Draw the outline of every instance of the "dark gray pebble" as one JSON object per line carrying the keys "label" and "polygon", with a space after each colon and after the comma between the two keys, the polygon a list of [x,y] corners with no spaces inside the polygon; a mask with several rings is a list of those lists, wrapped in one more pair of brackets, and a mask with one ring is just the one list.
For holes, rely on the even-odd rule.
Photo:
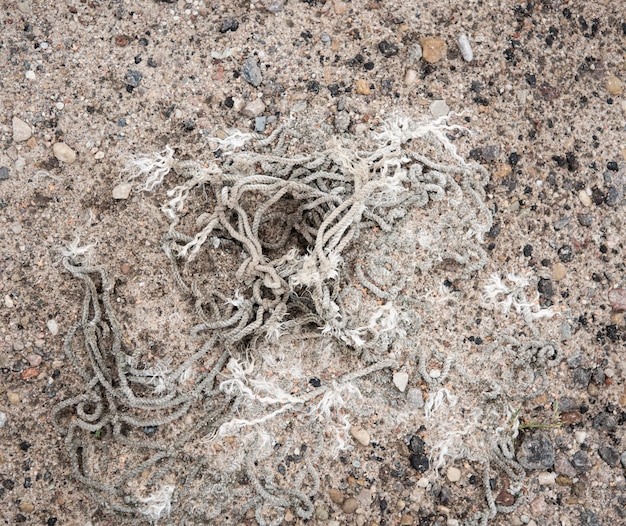
{"label": "dark gray pebble", "polygon": [[620,460],[620,453],[613,448],[609,446],[599,447],[598,452],[599,456],[611,467],[615,467],[619,464]]}
{"label": "dark gray pebble", "polygon": [[554,287],[552,281],[549,279],[540,278],[537,284],[537,289],[540,294],[546,298],[550,298],[554,296]]}
{"label": "dark gray pebble", "polygon": [[254,57],[248,57],[244,62],[241,73],[243,78],[250,84],[255,87],[259,87],[262,81],[262,73],[257,61]]}
{"label": "dark gray pebble", "polygon": [[577,387],[584,388],[588,386],[592,376],[592,372],[588,369],[579,367],[572,371],[572,377],[574,382]]}
{"label": "dark gray pebble", "polygon": [[610,186],[607,191],[606,196],[606,204],[609,206],[615,206],[620,200],[621,199],[620,192],[617,187],[613,186]]}
{"label": "dark gray pebble", "polygon": [[484,161],[488,162],[492,162],[498,159],[500,153],[500,149],[499,145],[489,145],[482,149],[482,157]]}
{"label": "dark gray pebble", "polygon": [[597,430],[614,431],[617,426],[617,420],[615,416],[609,413],[603,412],[595,416],[593,420],[593,427]]}
{"label": "dark gray pebble", "polygon": [[421,453],[412,453],[409,459],[410,463],[413,468],[421,473],[425,473],[430,467],[429,459],[425,454]]}
{"label": "dark gray pebble", "polygon": [[573,398],[569,397],[563,397],[558,400],[558,405],[556,408],[559,413],[563,413],[573,411],[578,411],[580,407],[580,403]]}
{"label": "dark gray pebble", "polygon": [[583,354],[581,353],[577,353],[567,359],[567,366],[573,369],[581,366],[583,362]]}
{"label": "dark gray pebble", "polygon": [[147,436],[151,436],[155,434],[157,432],[158,428],[158,426],[144,426],[143,431]]}
{"label": "dark gray pebble", "polygon": [[142,73],[136,70],[128,70],[125,76],[125,81],[127,85],[134,88],[138,87],[143,77]]}
{"label": "dark gray pebble", "polygon": [[579,224],[582,226],[588,227],[592,225],[593,221],[593,216],[590,214],[584,214],[582,213],[577,216]]}
{"label": "dark gray pebble", "polygon": [[398,54],[399,50],[397,46],[393,43],[383,40],[378,44],[378,48],[385,58],[390,58]]}
{"label": "dark gray pebble", "polygon": [[626,468],[626,452],[623,452],[620,457],[620,461],[621,461],[623,467]]}
{"label": "dark gray pebble", "polygon": [[410,440],[409,443],[409,450],[413,453],[424,453],[425,449],[425,442],[419,436],[415,435],[413,435]]}
{"label": "dark gray pebble", "polygon": [[592,466],[592,463],[587,453],[581,450],[575,453],[572,457],[570,461],[573,467],[580,473],[584,473],[590,470]]}
{"label": "dark gray pebble", "polygon": [[239,25],[239,23],[235,18],[229,17],[225,19],[224,19],[221,25],[220,29],[220,33],[225,33],[229,31],[234,32],[238,29]]}
{"label": "dark gray pebble", "polygon": [[1,166],[0,169],[0,181],[6,180],[9,179],[9,168],[5,166]]}
{"label": "dark gray pebble", "polygon": [[580,517],[580,526],[602,526],[602,522],[599,519],[596,513],[590,510],[582,510]]}
{"label": "dark gray pebble", "polygon": [[546,470],[552,467],[555,461],[555,449],[554,445],[550,439],[545,433],[537,432],[525,437],[517,454],[517,459],[522,466],[528,470]]}

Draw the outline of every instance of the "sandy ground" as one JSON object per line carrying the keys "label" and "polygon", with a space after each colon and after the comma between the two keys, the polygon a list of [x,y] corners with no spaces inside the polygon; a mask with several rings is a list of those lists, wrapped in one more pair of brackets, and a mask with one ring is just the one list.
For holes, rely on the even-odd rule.
{"label": "sandy ground", "polygon": [[[626,505],[624,466],[617,457],[626,451],[625,328],[623,315],[608,291],[624,287],[624,195],[626,188],[626,102],[621,84],[626,81],[626,20],[622,1],[401,2],[396,0],[211,2],[0,0],[0,515],[5,523],[102,525],[143,522],[128,515],[106,512],[72,474],[62,433],[51,424],[51,408],[83,390],[82,380],[63,353],[63,337],[80,316],[83,290],[63,267],[59,250],[79,235],[82,243],[96,243],[92,263],[105,266],[114,285],[113,302],[127,347],[143,347],[151,357],[185,356],[195,347],[188,330],[195,324],[193,306],[178,290],[159,244],[169,222],[159,209],[165,198],[164,190],[113,197],[113,190],[126,181],[125,166],[131,158],[173,146],[179,159],[213,159],[208,137],[224,137],[232,129],[268,134],[291,116],[359,139],[395,114],[417,119],[441,111],[441,100],[457,115],[450,120],[470,130],[454,138],[460,156],[480,162],[489,173],[485,199],[494,223],[483,244],[489,259],[482,269],[468,276],[446,262],[411,282],[420,301],[443,283],[453,296],[445,309],[433,301],[414,342],[478,356],[500,332],[521,340],[532,335],[513,311],[508,317],[480,306],[480,292],[492,273],[528,276],[527,296],[559,314],[534,323],[541,339],[557,342],[564,359],[550,371],[548,391],[517,406],[526,428],[515,441],[516,452],[541,426],[557,460],[526,473],[517,510],[491,518],[490,524],[586,525],[623,523]],[[315,461],[321,480],[310,524],[461,524],[486,505],[479,462],[468,458],[449,463],[461,472],[422,473],[410,466],[410,437],[436,435],[423,418],[391,380],[395,371],[408,372],[409,387],[429,396],[411,349],[396,351],[397,369],[380,371],[357,385],[366,398],[345,412],[371,436],[367,447],[350,435],[350,448],[335,459],[327,450]],[[296,390],[308,389],[308,379],[320,375],[323,382],[364,366],[357,354],[334,355],[321,371],[319,360],[303,360],[304,377],[289,384]],[[238,480],[239,497],[209,524],[256,524],[254,513],[245,513],[246,482]],[[481,401],[452,379],[449,387],[469,414]],[[507,504],[507,474],[493,467],[493,493]],[[371,232],[350,249],[356,260],[379,246]],[[241,74],[249,56],[259,67],[258,82]],[[474,57],[465,61],[456,41],[466,33]],[[238,449],[237,436],[212,451],[216,457]],[[357,497],[357,512],[329,498],[331,488],[336,500]],[[228,257],[213,279],[232,279]],[[292,427],[269,430],[283,445]],[[171,517],[158,523],[183,523],[176,504]],[[285,524],[304,523],[292,509],[285,518]],[[519,378],[512,374],[504,388],[515,392]],[[403,228],[419,229],[418,213]],[[182,463],[193,464],[198,444]]]}

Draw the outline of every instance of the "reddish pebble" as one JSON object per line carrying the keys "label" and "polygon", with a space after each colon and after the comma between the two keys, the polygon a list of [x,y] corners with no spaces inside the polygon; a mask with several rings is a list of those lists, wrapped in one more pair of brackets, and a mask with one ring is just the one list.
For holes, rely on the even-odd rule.
{"label": "reddish pebble", "polygon": [[501,491],[495,500],[496,503],[505,506],[510,506],[514,504],[515,500],[515,498],[511,494],[506,491]]}
{"label": "reddish pebble", "polygon": [[626,311],[626,289],[622,288],[616,288],[609,291],[608,298],[611,304],[612,310],[615,312],[622,312]]}
{"label": "reddish pebble", "polygon": [[24,380],[28,380],[34,377],[38,376],[38,372],[36,368],[31,368],[24,370],[21,374],[21,378]]}
{"label": "reddish pebble", "polygon": [[128,274],[130,271],[130,264],[126,263],[123,263],[121,266],[121,271],[123,275],[128,275]]}

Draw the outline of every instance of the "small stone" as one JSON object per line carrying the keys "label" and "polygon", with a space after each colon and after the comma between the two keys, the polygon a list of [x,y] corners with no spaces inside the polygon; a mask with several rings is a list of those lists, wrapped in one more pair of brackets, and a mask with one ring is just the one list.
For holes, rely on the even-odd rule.
{"label": "small stone", "polygon": [[622,453],[620,457],[620,461],[623,467],[626,468],[626,451]]}
{"label": "small stone", "polygon": [[12,122],[13,130],[13,141],[18,142],[26,141],[32,136],[32,130],[29,124],[17,117],[14,117]]}
{"label": "small stone", "polygon": [[538,474],[537,478],[540,485],[554,485],[555,483],[557,474],[555,473],[546,472],[542,472]]}
{"label": "small stone", "polygon": [[409,460],[412,467],[416,470],[421,473],[425,473],[430,467],[430,463],[428,457],[423,453],[414,453],[410,455]]}
{"label": "small stone", "polygon": [[587,391],[588,395],[592,398],[596,398],[598,397],[600,393],[599,389],[597,385],[593,383],[590,383],[587,388]]}
{"label": "small stone", "polygon": [[378,48],[385,58],[390,58],[398,54],[399,50],[398,46],[393,43],[386,40],[382,40],[378,45]]}
{"label": "small stone", "polygon": [[65,143],[55,143],[52,148],[53,148],[53,154],[58,160],[68,164],[73,164],[76,160],[77,156],[76,152]]}
{"label": "small stone", "polygon": [[254,130],[255,132],[260,133],[264,132],[266,129],[267,121],[267,117],[263,116],[257,116],[256,118],[255,116]]}
{"label": "small stone", "polygon": [[414,524],[415,524],[415,520],[413,516],[409,514],[403,514],[400,520],[400,526],[410,526]]}
{"label": "small stone", "polygon": [[400,392],[404,392],[408,384],[409,376],[405,371],[400,371],[393,374],[393,382],[394,384]]}
{"label": "small stone", "polygon": [[294,521],[295,517],[293,513],[292,513],[290,509],[287,509],[285,512],[284,517],[284,521],[289,523],[293,521]]}
{"label": "small stone", "polygon": [[136,70],[129,69],[126,73],[125,77],[125,81],[126,85],[132,88],[137,88],[142,80],[143,74]]}
{"label": "small stone", "polygon": [[553,278],[556,282],[560,281],[565,277],[566,273],[566,267],[561,263],[555,263],[553,267]]}
{"label": "small stone", "polygon": [[26,166],[26,160],[22,157],[21,156],[16,159],[15,164],[15,168],[16,172],[21,173],[23,172]]}
{"label": "small stone", "polygon": [[571,219],[571,218],[567,216],[557,220],[554,224],[554,229],[557,231],[561,230],[564,228],[570,223]]}
{"label": "small stone", "polygon": [[347,10],[347,6],[346,2],[339,0],[335,0],[333,5],[335,14],[344,14]]}
{"label": "small stone", "polygon": [[17,340],[13,342],[13,350],[17,352],[21,352],[24,348],[24,344],[21,340]]}
{"label": "small stone", "polygon": [[482,158],[487,162],[492,162],[496,161],[500,154],[500,145],[487,145],[482,151]]}
{"label": "small stone", "polygon": [[559,258],[559,260],[563,263],[567,263],[572,261],[574,256],[572,247],[568,245],[563,245],[558,249],[557,254]]}
{"label": "small stone", "polygon": [[354,426],[350,429],[350,433],[355,440],[364,446],[368,446],[370,441],[370,435],[366,430],[359,426]]}
{"label": "small stone", "polygon": [[589,369],[580,367],[578,367],[572,371],[572,378],[577,387],[583,388],[587,388],[591,379],[592,373]]}
{"label": "small stone", "polygon": [[112,191],[112,195],[113,199],[119,200],[123,200],[128,199],[132,188],[132,185],[129,183],[120,183],[114,187]]}
{"label": "small stone", "polygon": [[2,429],[6,424],[8,420],[7,414],[5,412],[1,411],[0,412],[0,429]]}
{"label": "small stone", "polygon": [[31,513],[33,512],[35,508],[32,502],[26,501],[22,501],[20,504],[20,510],[24,513]]}
{"label": "small stone", "polygon": [[420,44],[422,48],[422,58],[425,62],[432,63],[438,62],[446,56],[447,48],[445,41],[441,39],[430,37],[425,37],[420,40]]}
{"label": "small stone", "polygon": [[6,308],[10,309],[14,307],[14,303],[10,295],[6,294],[4,298],[4,304]]}
{"label": "small stone", "polygon": [[606,194],[605,201],[608,206],[614,206],[621,200],[622,196],[622,192],[615,186],[610,186],[607,190]]}
{"label": "small stone", "polygon": [[517,454],[517,459],[524,468],[528,470],[545,470],[553,466],[555,459],[555,450],[554,445],[550,439],[545,433],[537,432],[533,434],[525,437]]}
{"label": "small stone", "polygon": [[284,0],[261,0],[261,3],[265,9],[267,11],[273,14],[280,13],[278,12],[282,11],[284,6],[283,3]]}
{"label": "small stone", "polygon": [[315,516],[318,520],[325,521],[329,518],[329,515],[328,510],[324,505],[316,507],[315,512]]}
{"label": "small stone", "polygon": [[596,513],[590,510],[582,510],[580,517],[580,526],[602,526],[602,523]]}
{"label": "small stone", "polygon": [[450,110],[447,104],[444,100],[434,100],[430,105],[429,109],[431,114],[434,118],[438,118],[442,117],[447,116]]}
{"label": "small stone", "polygon": [[0,166],[0,181],[7,180],[9,179],[9,168],[6,166]]}
{"label": "small stone", "polygon": [[579,224],[582,226],[588,227],[592,225],[593,221],[593,216],[590,214],[578,214],[577,219],[578,217]]}
{"label": "small stone", "polygon": [[229,17],[225,19],[224,20],[220,28],[220,33],[225,33],[229,31],[234,32],[238,29],[239,25],[239,23],[235,18]]}
{"label": "small stone", "polygon": [[408,69],[406,72],[403,80],[405,85],[410,86],[416,83],[418,76],[417,72],[416,71],[412,69]]}
{"label": "small stone", "polygon": [[547,508],[545,500],[542,495],[533,500],[530,504],[530,510],[533,516],[538,517],[544,514]]}
{"label": "small stone", "polygon": [[32,353],[27,356],[28,363],[29,362],[30,367],[38,367],[42,362],[42,357],[39,355]]}
{"label": "small stone", "polygon": [[49,319],[46,324],[46,325],[52,336],[56,336],[57,335],[59,331],[57,322],[53,319]]}
{"label": "small stone", "polygon": [[361,79],[357,79],[356,81],[355,88],[357,94],[366,95],[370,95],[371,91],[369,85],[365,80]]}
{"label": "small stone", "polygon": [[458,482],[461,478],[461,470],[456,467],[452,466],[447,469],[447,474],[446,472],[447,477],[450,482]]}
{"label": "small stone", "polygon": [[245,105],[241,111],[241,114],[247,117],[252,118],[256,117],[260,115],[264,112],[266,107],[262,99],[257,98],[250,102]]}
{"label": "small stone", "polygon": [[586,452],[581,450],[577,452],[572,456],[571,463],[575,470],[579,473],[584,473],[590,470],[592,466],[592,462]]}
{"label": "small stone", "polygon": [[495,502],[503,506],[511,506],[515,503],[515,499],[513,495],[506,491],[501,491],[495,499]]}
{"label": "small stone", "polygon": [[131,269],[131,267],[129,263],[123,263],[120,268],[121,271],[123,275],[128,275]]}
{"label": "small stone", "polygon": [[252,56],[245,59],[242,69],[241,74],[245,81],[255,87],[260,87],[262,80],[262,73],[257,61],[257,60]]}
{"label": "small stone", "polygon": [[620,95],[623,90],[623,83],[618,77],[614,76],[609,76],[606,81],[606,88],[610,95]]}
{"label": "small stone", "polygon": [[343,504],[344,500],[345,500],[342,492],[339,490],[335,488],[331,488],[328,492],[329,497],[332,502],[339,505]]}
{"label": "small stone", "polygon": [[592,205],[592,201],[590,196],[587,192],[586,190],[580,190],[579,194],[578,195],[580,201],[582,205],[586,207],[590,207]]}
{"label": "small stone", "polygon": [[10,404],[13,405],[18,405],[22,402],[21,401],[19,393],[12,391],[8,391],[7,394],[7,398]]}
{"label": "small stone", "polygon": [[36,76],[35,72],[31,70],[27,70],[25,74],[25,78],[28,80],[36,80],[37,77]]}
{"label": "small stone", "polygon": [[469,39],[466,34],[462,34],[457,38],[457,43],[461,52],[463,59],[467,62],[471,62],[473,59],[473,53]]}
{"label": "small stone", "polygon": [[626,311],[626,288],[614,288],[609,291],[608,295],[608,299],[611,304],[611,307],[614,312],[622,312]]}
{"label": "small stone", "polygon": [[594,429],[599,430],[610,431],[608,432],[615,431],[617,425],[617,420],[615,416],[611,414],[606,412],[602,412],[597,415],[593,418],[592,424]]}
{"label": "small stone", "polygon": [[613,448],[609,446],[599,447],[598,452],[599,456],[611,467],[615,467],[619,464],[620,460],[620,454]]}
{"label": "small stone", "polygon": [[351,514],[355,512],[358,508],[359,506],[359,502],[354,498],[349,498],[344,501],[344,502],[342,506],[342,510],[347,514]]}
{"label": "small stone", "polygon": [[577,430],[574,432],[574,436],[577,443],[580,444],[584,443],[587,437],[587,432],[583,430]]}

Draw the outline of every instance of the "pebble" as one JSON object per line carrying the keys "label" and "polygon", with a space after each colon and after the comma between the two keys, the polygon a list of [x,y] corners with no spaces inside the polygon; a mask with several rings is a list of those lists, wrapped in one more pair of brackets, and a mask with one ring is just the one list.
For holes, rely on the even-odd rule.
{"label": "pebble", "polygon": [[22,341],[18,340],[15,340],[13,344],[13,350],[17,352],[19,352],[23,350],[24,348],[24,344]]}
{"label": "pebble", "polygon": [[6,166],[0,166],[0,181],[7,180],[9,179],[9,168]]}
{"label": "pebble", "polygon": [[609,446],[603,446],[598,449],[598,453],[601,458],[611,467],[617,467],[620,461],[620,453],[613,448]]}
{"label": "pebble", "polygon": [[264,132],[266,130],[267,122],[267,117],[263,116],[262,116],[255,117],[254,131],[260,133]]}
{"label": "pebble", "polygon": [[8,420],[7,414],[5,412],[1,411],[0,412],[0,429],[2,429],[6,424]]}
{"label": "pebble", "polygon": [[626,451],[621,454],[620,459],[621,462],[623,467],[626,468]]}
{"label": "pebble", "polygon": [[354,498],[349,498],[344,501],[344,502],[342,506],[342,511],[343,509],[344,513],[351,514],[355,512],[358,508],[359,506],[359,502]]}
{"label": "pebble", "polygon": [[606,81],[606,88],[610,95],[620,95],[623,90],[623,83],[618,77],[614,76],[609,76]]}
{"label": "pebble", "polygon": [[339,0],[335,0],[334,3],[334,10],[335,14],[344,14],[347,10],[347,6],[346,2]]}
{"label": "pebble", "polygon": [[570,223],[571,219],[568,215],[558,220],[554,223],[554,229],[557,231],[561,230],[567,226]]}
{"label": "pebble", "polygon": [[42,356],[32,353],[27,356],[27,359],[31,367],[37,367],[41,364],[42,360]]}
{"label": "pebble", "polygon": [[355,88],[357,94],[366,95],[370,95],[371,91],[369,85],[365,80],[361,79],[357,79],[356,81]]}
{"label": "pebble", "polygon": [[584,473],[590,470],[592,466],[592,462],[586,452],[581,450],[577,452],[572,456],[571,463],[575,470],[579,473]]}
{"label": "pebble", "polygon": [[562,475],[570,478],[574,478],[578,473],[570,461],[565,458],[566,457],[559,456],[554,463],[554,470],[558,475]]}
{"label": "pebble", "polygon": [[256,117],[260,115],[264,112],[266,107],[264,103],[261,99],[257,98],[250,102],[245,105],[241,111],[241,114],[247,117],[252,118]]}
{"label": "pebble", "polygon": [[18,142],[26,141],[32,136],[32,132],[30,125],[21,119],[17,117],[13,117],[12,125],[13,127],[13,141]]}
{"label": "pebble", "polygon": [[400,392],[404,392],[408,384],[409,376],[405,371],[400,371],[393,374],[393,382],[394,384]]}
{"label": "pebble", "polygon": [[530,510],[533,516],[536,517],[543,515],[545,513],[547,506],[544,498],[541,496],[534,499],[530,504]]}
{"label": "pebble", "polygon": [[239,25],[239,23],[235,18],[231,17],[226,17],[228,18],[224,19],[221,25],[220,29],[220,33],[225,33],[229,31],[234,32],[238,29]]}
{"label": "pebble", "polygon": [[473,59],[473,53],[469,39],[466,34],[462,34],[457,38],[457,43],[461,52],[463,59],[467,62],[471,62]]}
{"label": "pebble", "polygon": [[6,294],[4,298],[4,303],[5,307],[10,309],[14,307],[14,303],[10,295]]}
{"label": "pebble", "polygon": [[339,505],[343,504],[343,503],[345,499],[342,492],[339,490],[335,488],[331,488],[328,492],[329,497],[332,502]]}
{"label": "pebble", "polygon": [[129,263],[123,263],[120,268],[123,275],[128,275],[131,269],[131,267]]}
{"label": "pebble", "polygon": [[540,485],[554,485],[555,483],[557,474],[555,473],[546,472],[542,472],[538,474],[537,478]]}
{"label": "pebble", "polygon": [[420,40],[420,44],[422,48],[422,60],[429,63],[434,63],[438,62],[446,56],[447,48],[445,41],[441,39],[430,37],[425,37]]}
{"label": "pebble", "polygon": [[22,157],[18,157],[16,161],[15,162],[15,168],[16,172],[20,173],[24,171],[26,164],[26,160]]}
{"label": "pebble", "polygon": [[49,319],[46,324],[46,325],[52,336],[56,336],[57,335],[59,331],[57,322],[53,319]]}
{"label": "pebble", "polygon": [[316,507],[315,512],[315,516],[318,520],[325,521],[329,518],[329,515],[328,510],[324,505]]}
{"label": "pebble", "polygon": [[245,59],[242,69],[241,74],[245,81],[255,87],[259,87],[263,79],[261,70],[256,59],[252,56]]}
{"label": "pebble", "polygon": [[404,84],[408,86],[415,84],[417,80],[418,76],[417,72],[416,71],[412,69],[408,69],[405,74],[404,79]]}
{"label": "pebble", "polygon": [[447,116],[450,110],[447,104],[444,100],[434,100],[430,105],[429,109],[432,116],[436,118]]}
{"label": "pebble", "polygon": [[113,199],[119,200],[123,200],[128,199],[131,191],[132,187],[131,183],[120,183],[114,187],[112,191],[112,195]]}
{"label": "pebble", "polygon": [[522,466],[528,470],[545,470],[552,467],[555,461],[555,449],[554,445],[550,439],[545,433],[537,432],[525,437],[517,454],[517,459]]}
{"label": "pebble", "polygon": [[577,219],[578,217],[579,224],[582,226],[588,227],[592,225],[593,221],[593,216],[590,214],[578,214]]}
{"label": "pebble", "polygon": [[611,304],[611,307],[614,312],[622,312],[626,311],[626,288],[614,288],[609,291],[608,295],[608,299]]}
{"label": "pebble", "polygon": [[590,196],[587,192],[586,190],[580,190],[579,194],[578,195],[580,201],[582,205],[586,207],[590,207],[592,205],[592,201]]}
{"label": "pebble", "polygon": [[418,388],[409,388],[407,395],[407,403],[412,407],[416,409],[420,409],[424,407],[424,401],[422,391]]}
{"label": "pebble", "polygon": [[596,513],[590,510],[583,510],[580,515],[580,526],[602,526],[602,523]]}
{"label": "pebble", "polygon": [[54,156],[60,161],[65,162],[63,163],[71,164],[75,162],[77,157],[76,152],[65,143],[55,143],[52,148]]}
{"label": "pebble", "polygon": [[37,77],[36,76],[35,72],[31,70],[27,70],[25,74],[25,78],[28,80],[36,80]]}
{"label": "pebble", "polygon": [[447,474],[446,472],[447,477],[450,482],[458,482],[461,478],[461,470],[456,467],[452,466],[447,469]]}
{"label": "pebble", "polygon": [[592,423],[594,429],[599,430],[611,431],[615,431],[617,424],[617,420],[615,416],[607,412],[603,412],[595,416]]}
{"label": "pebble", "polygon": [[578,367],[572,371],[572,378],[577,387],[582,388],[587,388],[591,379],[592,373],[589,369],[580,367]]}
{"label": "pebble", "polygon": [[129,69],[126,73],[125,77],[125,81],[127,85],[133,88],[137,88],[142,80],[143,74],[136,70]]}
{"label": "pebble", "polygon": [[8,391],[7,394],[7,398],[10,404],[14,405],[18,405],[22,402],[21,401],[19,393],[12,391]]}
{"label": "pebble", "polygon": [[368,446],[370,441],[370,435],[366,430],[359,426],[354,426],[350,429],[350,433],[355,440],[364,446]]}
{"label": "pebble", "polygon": [[566,267],[561,263],[555,263],[553,267],[553,278],[556,282],[560,281],[565,277],[566,273]]}
{"label": "pebble", "polygon": [[35,508],[32,502],[26,501],[22,501],[20,504],[20,510],[24,513],[31,513],[33,512]]}

